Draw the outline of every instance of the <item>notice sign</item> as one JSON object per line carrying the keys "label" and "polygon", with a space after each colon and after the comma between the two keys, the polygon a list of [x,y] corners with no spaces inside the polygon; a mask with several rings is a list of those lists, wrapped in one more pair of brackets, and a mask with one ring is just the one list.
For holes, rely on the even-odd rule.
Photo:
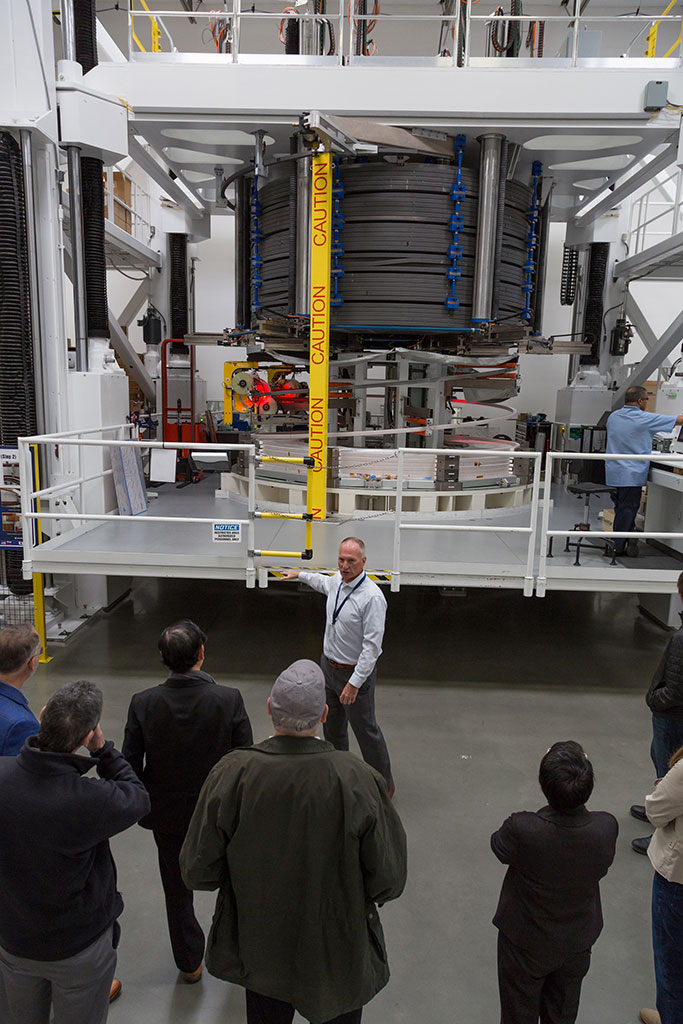
{"label": "notice sign", "polygon": [[241,539],[241,524],[236,522],[212,522],[212,538],[214,542],[226,543],[239,543]]}

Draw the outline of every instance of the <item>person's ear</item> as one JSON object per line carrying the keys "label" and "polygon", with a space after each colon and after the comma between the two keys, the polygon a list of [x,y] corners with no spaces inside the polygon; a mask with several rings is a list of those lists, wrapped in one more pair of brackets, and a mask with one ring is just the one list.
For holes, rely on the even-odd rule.
{"label": "person's ear", "polygon": [[326,703],[325,708],[323,714],[320,720],[321,724],[324,724],[326,721],[328,716],[329,708],[327,704]]}
{"label": "person's ear", "polygon": [[272,717],[271,702],[271,700],[269,696],[267,699],[267,711],[269,716]]}
{"label": "person's ear", "polygon": [[95,730],[91,729],[84,737],[79,743],[79,747],[87,748],[87,746],[93,736],[94,736]]}
{"label": "person's ear", "polygon": [[46,707],[46,705],[44,705],[41,709],[39,713],[38,719],[42,722],[43,715]]}

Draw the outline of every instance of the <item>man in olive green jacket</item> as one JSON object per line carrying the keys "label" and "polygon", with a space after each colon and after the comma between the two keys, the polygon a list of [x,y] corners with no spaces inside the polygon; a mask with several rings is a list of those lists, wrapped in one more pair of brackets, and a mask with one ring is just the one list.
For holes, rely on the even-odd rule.
{"label": "man in olive green jacket", "polygon": [[204,785],[179,859],[185,884],[191,889],[220,890],[205,961],[211,974],[246,988],[248,1024],[291,1024],[295,1010],[314,1024],[359,1024],[362,1008],[388,982],[389,970],[377,905],[400,896],[406,877],[406,837],[381,775],[353,755],[317,738],[318,727],[327,714],[323,673],[313,661],[295,662],[277,678],[268,702],[275,735],[254,747],[231,751],[213,768]]}

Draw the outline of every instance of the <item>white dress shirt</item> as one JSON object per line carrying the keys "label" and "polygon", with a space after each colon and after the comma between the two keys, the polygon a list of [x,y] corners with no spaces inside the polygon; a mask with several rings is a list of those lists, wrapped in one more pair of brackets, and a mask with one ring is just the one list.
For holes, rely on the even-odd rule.
{"label": "white dress shirt", "polygon": [[[348,682],[359,689],[372,672],[381,653],[386,613],[386,601],[379,586],[367,577],[357,586],[363,573],[349,583],[344,583],[339,572],[330,577],[319,573],[300,571],[299,579],[314,589],[327,595],[326,622],[323,651],[327,659],[343,664],[356,666]],[[339,611],[337,619],[333,622],[335,602]]]}

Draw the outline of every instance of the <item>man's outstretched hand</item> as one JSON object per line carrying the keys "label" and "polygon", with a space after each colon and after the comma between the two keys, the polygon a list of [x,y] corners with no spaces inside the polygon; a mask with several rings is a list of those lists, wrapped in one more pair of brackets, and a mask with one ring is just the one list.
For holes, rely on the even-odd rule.
{"label": "man's outstretched hand", "polygon": [[288,570],[281,578],[284,580],[291,580],[299,578],[299,571],[295,570]]}

